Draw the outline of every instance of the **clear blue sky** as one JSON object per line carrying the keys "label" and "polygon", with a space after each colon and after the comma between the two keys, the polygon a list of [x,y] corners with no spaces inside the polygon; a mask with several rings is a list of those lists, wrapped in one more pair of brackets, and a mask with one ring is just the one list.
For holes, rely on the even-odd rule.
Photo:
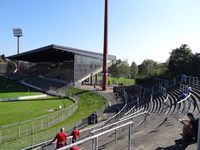
{"label": "clear blue sky", "polygon": [[[168,57],[171,50],[183,44],[188,44],[193,51],[194,52],[200,52],[200,0],[109,0],[109,54],[117,55],[117,58],[128,59],[129,64],[134,60],[138,65],[145,59],[152,59],[159,62],[165,62]],[[7,56],[16,54],[16,49],[17,39],[13,37],[12,28],[19,27],[23,29],[23,36],[20,40],[20,53],[51,44],[55,44],[77,48],[103,53],[103,38],[104,6],[104,0],[0,0],[0,54],[4,54]]]}

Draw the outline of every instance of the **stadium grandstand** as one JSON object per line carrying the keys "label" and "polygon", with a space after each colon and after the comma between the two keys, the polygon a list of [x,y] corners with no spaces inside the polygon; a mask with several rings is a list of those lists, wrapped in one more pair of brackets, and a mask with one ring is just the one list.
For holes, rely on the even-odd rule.
{"label": "stadium grandstand", "polygon": [[[75,86],[79,86],[85,81],[91,84],[94,80],[97,84],[97,75],[102,72],[103,66],[103,55],[99,53],[92,52],[74,48],[56,45],[52,44],[44,47],[39,48],[15,55],[7,57],[7,59],[12,60],[19,63],[17,74],[19,80],[23,75],[23,80],[26,80],[27,83],[33,84],[32,82],[36,83],[40,82],[41,78],[49,82],[54,82],[61,83],[60,88],[64,85],[71,84],[73,83]],[[116,60],[116,56],[112,55],[108,55],[108,66],[112,65]]]}

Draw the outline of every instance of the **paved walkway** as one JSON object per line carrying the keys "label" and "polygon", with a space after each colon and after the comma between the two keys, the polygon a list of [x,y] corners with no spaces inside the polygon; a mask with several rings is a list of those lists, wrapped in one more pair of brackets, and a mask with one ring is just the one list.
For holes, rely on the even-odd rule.
{"label": "paved walkway", "polygon": [[[165,116],[160,116],[156,115],[149,120],[146,128],[144,124],[138,125],[136,125],[133,131],[131,139],[131,149],[138,150],[196,150],[196,144],[187,143],[181,140],[181,136],[180,134],[182,129],[182,125],[177,121],[175,116],[171,115]],[[115,134],[112,133],[99,137],[99,145],[98,149],[101,150],[124,150],[128,149],[128,127],[120,129],[117,133],[117,141],[115,141]],[[98,91],[99,93],[108,99],[110,107],[109,111],[103,114],[100,120],[101,121],[105,120],[112,116],[116,113],[116,111],[117,107],[121,104],[115,98],[113,94],[112,88],[110,88],[106,91]],[[92,142],[90,141],[85,143],[84,143],[79,146],[79,150],[88,150],[92,149]],[[83,86],[80,88],[90,90],[94,90],[94,86]]]}

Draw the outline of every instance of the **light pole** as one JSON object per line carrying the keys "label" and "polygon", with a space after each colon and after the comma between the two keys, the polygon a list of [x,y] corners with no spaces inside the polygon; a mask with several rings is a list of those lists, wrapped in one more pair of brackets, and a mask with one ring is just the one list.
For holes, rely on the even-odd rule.
{"label": "light pole", "polygon": [[105,9],[104,24],[104,44],[103,48],[104,46],[103,55],[103,85],[102,90],[107,90],[107,84],[108,80],[107,77],[108,69],[107,65],[108,53],[108,0],[105,0]]}
{"label": "light pole", "polygon": [[[22,37],[22,29],[20,28],[13,28],[13,33],[14,37],[17,37],[17,54],[19,54],[19,38]],[[17,60],[17,72],[18,74],[19,65]]]}

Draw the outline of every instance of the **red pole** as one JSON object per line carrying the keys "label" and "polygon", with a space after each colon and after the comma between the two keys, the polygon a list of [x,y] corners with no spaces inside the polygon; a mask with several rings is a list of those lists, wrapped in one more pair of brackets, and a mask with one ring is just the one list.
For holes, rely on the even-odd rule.
{"label": "red pole", "polygon": [[105,9],[104,24],[104,44],[103,59],[103,85],[102,90],[107,90],[107,81],[108,83],[107,74],[108,70],[107,65],[108,49],[108,0],[105,0]]}

